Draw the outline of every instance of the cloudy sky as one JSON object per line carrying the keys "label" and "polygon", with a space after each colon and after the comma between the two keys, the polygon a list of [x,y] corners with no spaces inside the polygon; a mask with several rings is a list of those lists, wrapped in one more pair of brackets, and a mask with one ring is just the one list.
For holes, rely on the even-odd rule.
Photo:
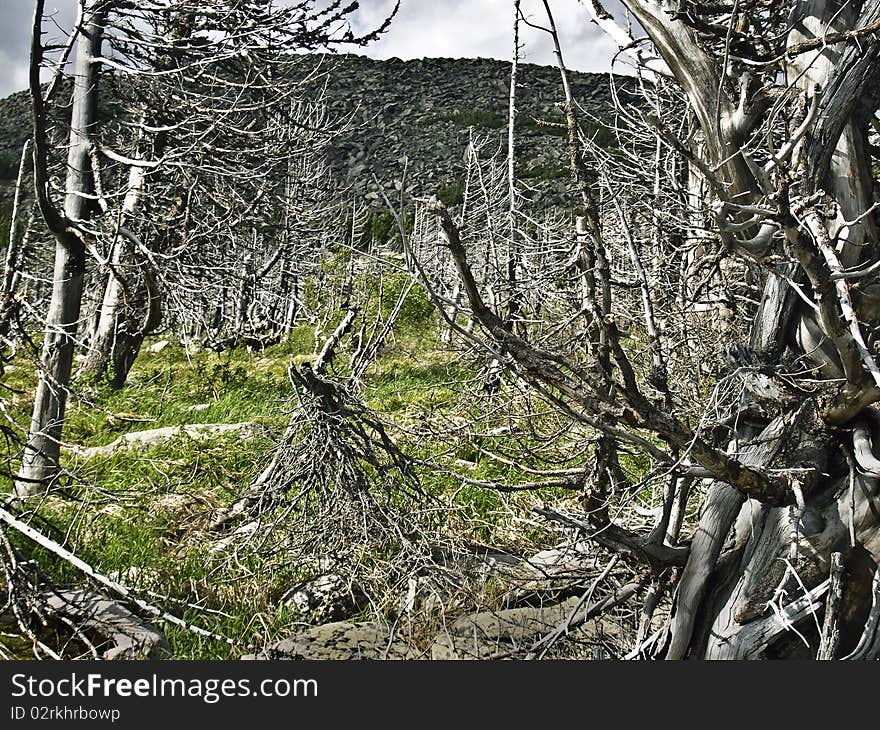
{"label": "cloudy sky", "polygon": [[[400,13],[386,35],[374,45],[360,51],[376,58],[465,57],[487,57],[507,59],[511,56],[512,0],[402,0]],[[562,38],[568,64],[571,68],[586,71],[608,70],[613,50],[612,45],[589,20],[586,8],[577,0],[555,0],[553,7]],[[33,0],[0,0],[0,97],[27,87],[27,58]],[[524,60],[536,63],[553,63],[551,41],[545,33],[524,28]],[[375,27],[394,4],[394,0],[362,0],[356,23],[359,28]],[[72,22],[76,0],[46,0],[46,7],[65,34]],[[538,23],[544,20],[541,0],[522,0],[524,12]],[[52,30],[50,22],[45,30]]]}
{"label": "cloudy sky", "polygon": [[[399,57],[405,59],[424,57],[486,57],[509,59],[512,53],[513,0],[402,0],[400,13],[386,35],[365,53],[378,58]],[[590,20],[586,8],[577,0],[555,0],[552,6],[568,64],[572,68],[585,71],[608,70],[614,47]],[[546,33],[524,27],[523,34],[525,61],[537,63],[554,63],[551,39]],[[362,0],[359,21],[376,24],[394,4],[393,0]],[[525,15],[537,23],[546,23],[542,0],[521,0]]]}

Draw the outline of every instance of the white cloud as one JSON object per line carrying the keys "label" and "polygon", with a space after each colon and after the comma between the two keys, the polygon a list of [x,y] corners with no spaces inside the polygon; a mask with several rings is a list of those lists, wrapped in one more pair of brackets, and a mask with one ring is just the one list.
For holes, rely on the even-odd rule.
{"label": "white cloud", "polygon": [[[406,60],[425,57],[487,57],[507,60],[512,54],[513,0],[402,0],[400,12],[388,31],[378,42],[364,49],[352,49],[375,58],[399,57]],[[589,20],[587,11],[578,0],[555,0],[552,4],[568,67],[583,71],[603,71],[609,69],[615,46]],[[0,0],[0,97],[24,88],[27,83],[27,61],[33,0]],[[555,63],[551,40],[546,33],[523,27],[524,61],[549,65]],[[362,31],[379,26],[394,4],[394,0],[361,0],[361,7],[355,20],[356,29]],[[75,0],[49,0],[46,11],[56,14],[58,25],[67,33],[74,14]],[[546,22],[542,0],[522,0],[524,12],[539,25]],[[50,35],[56,38],[63,32],[50,21],[44,25]]]}
{"label": "white cloud", "polygon": [[[0,99],[11,93],[25,89],[28,83],[28,62],[30,47],[33,6],[33,0],[0,0]],[[44,43],[57,43],[65,38],[75,16],[76,3],[72,0],[47,0],[44,10],[48,18],[44,24]]]}
{"label": "white cloud", "polygon": [[[386,34],[376,43],[364,50],[367,55],[376,58],[398,57],[405,60],[424,57],[482,57],[509,59],[512,54],[513,0],[402,0],[400,11]],[[563,0],[552,5],[567,64],[572,69],[584,71],[604,71],[609,68],[616,47],[590,22],[586,9],[576,0]],[[549,34],[523,26],[522,35],[524,60],[535,63],[555,64],[552,41]],[[361,0],[357,27],[361,31],[378,26],[393,6],[395,0]],[[522,0],[523,13],[536,24],[546,25],[543,3],[538,0]]]}

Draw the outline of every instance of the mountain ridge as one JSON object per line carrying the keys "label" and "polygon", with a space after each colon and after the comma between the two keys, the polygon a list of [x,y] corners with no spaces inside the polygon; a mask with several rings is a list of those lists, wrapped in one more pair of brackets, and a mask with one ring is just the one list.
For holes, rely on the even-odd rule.
{"label": "mountain ridge", "polygon": [[[326,101],[332,115],[351,120],[330,143],[329,159],[336,181],[352,195],[374,201],[380,198],[372,179],[374,174],[386,188],[399,185],[406,159],[408,189],[415,194],[440,194],[454,204],[463,173],[463,158],[472,130],[502,150],[506,143],[510,63],[493,59],[459,59],[449,58],[377,60],[353,54],[324,54],[314,60],[326,76]],[[561,75],[556,67],[524,63],[519,68],[517,138],[519,174],[529,185],[528,198],[553,204],[561,202],[567,191],[567,153],[563,137],[562,90]],[[6,180],[6,196],[17,171],[21,147],[30,134],[30,104],[27,91],[20,91],[0,100],[0,176]],[[602,120],[610,117],[612,104],[607,75],[569,72],[574,98],[588,113]],[[601,135],[602,125],[593,123],[592,128]]]}
{"label": "mountain ridge", "polygon": [[[407,60],[389,59],[380,61],[350,54],[328,71],[330,108],[342,114],[354,114],[357,123],[338,137],[331,151],[331,163],[337,176],[372,197],[367,180],[372,172],[387,185],[390,171],[402,172],[402,156],[408,159],[409,189],[418,194],[432,194],[445,187],[453,192],[463,172],[463,158],[472,129],[502,148],[506,143],[511,63],[492,59],[463,59],[441,58]],[[564,139],[564,117],[559,103],[564,99],[561,76],[557,67],[523,63],[519,67],[517,97],[517,139],[519,176],[537,183],[532,196],[537,201],[547,196],[556,204],[567,189],[567,151]],[[570,72],[569,78],[574,97],[583,108],[600,119],[610,118],[612,103],[607,75]],[[355,109],[357,100],[368,100],[372,107]]]}

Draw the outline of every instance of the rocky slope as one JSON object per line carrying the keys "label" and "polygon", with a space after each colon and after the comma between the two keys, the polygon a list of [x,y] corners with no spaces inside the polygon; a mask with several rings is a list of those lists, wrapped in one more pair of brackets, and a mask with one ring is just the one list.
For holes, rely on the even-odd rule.
{"label": "rocky slope", "polygon": [[[353,125],[339,136],[333,148],[332,161],[338,176],[362,188],[373,173],[385,183],[401,176],[404,158],[409,159],[407,185],[420,194],[444,193],[447,198],[455,198],[463,171],[463,158],[471,130],[489,140],[486,150],[506,149],[510,63],[485,59],[374,60],[351,55],[332,58],[329,76],[329,100],[333,109],[344,114],[353,114]],[[561,110],[562,84],[557,68],[524,64],[520,70],[518,95],[519,127],[517,144],[521,157],[519,176],[538,187],[537,196],[565,191],[567,168]],[[571,79],[574,96],[586,111],[600,119],[610,117],[609,79],[602,75],[573,73]],[[601,138],[604,130],[595,124]]]}
{"label": "rocky slope", "polygon": [[[479,59],[374,60],[354,55],[325,56],[321,64],[327,73],[327,101],[334,112],[351,120],[347,127],[334,140],[330,159],[338,181],[349,183],[357,192],[376,198],[376,192],[370,190],[373,173],[386,185],[391,186],[402,176],[404,158],[408,160],[407,186],[419,194],[438,194],[453,203],[458,193],[463,172],[463,158],[471,130],[488,139],[486,150],[505,149],[510,65],[502,61]],[[520,72],[518,145],[521,156],[519,175],[537,189],[533,196],[539,199],[549,195],[555,203],[567,185],[567,178],[560,102],[562,95],[560,76],[555,68],[524,64]],[[0,179],[14,178],[22,143],[31,132],[28,94],[20,92],[0,101]],[[572,73],[571,79],[574,96],[588,113],[607,120],[610,108],[609,79],[600,75]],[[605,130],[596,125],[600,139]]]}

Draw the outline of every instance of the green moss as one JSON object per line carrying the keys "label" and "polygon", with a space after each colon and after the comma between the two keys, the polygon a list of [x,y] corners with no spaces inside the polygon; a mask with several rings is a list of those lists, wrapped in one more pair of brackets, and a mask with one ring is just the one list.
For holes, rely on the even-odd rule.
{"label": "green moss", "polygon": [[452,206],[461,205],[464,201],[465,179],[460,177],[439,187],[436,192],[436,196],[447,206]]}
{"label": "green moss", "polygon": [[432,126],[439,123],[448,122],[463,128],[474,127],[493,129],[499,129],[507,126],[507,115],[495,111],[474,109],[464,111],[439,114],[427,117],[419,122],[420,126]]}
{"label": "green moss", "polygon": [[519,174],[522,179],[545,180],[552,180],[568,178],[571,174],[570,169],[562,165],[549,164],[548,163],[534,165]]}
{"label": "green moss", "polygon": [[[529,132],[563,139],[567,139],[568,135],[567,127],[564,121],[548,121],[531,117],[519,116],[516,121],[517,129],[521,132]],[[581,131],[585,137],[592,140],[594,144],[603,149],[611,149],[617,146],[617,140],[613,130],[603,124],[588,120],[581,120],[580,126]]]}
{"label": "green moss", "polygon": [[561,138],[567,138],[567,129],[564,123],[539,120],[531,117],[519,116],[516,121],[516,127],[519,132],[529,132]]}

